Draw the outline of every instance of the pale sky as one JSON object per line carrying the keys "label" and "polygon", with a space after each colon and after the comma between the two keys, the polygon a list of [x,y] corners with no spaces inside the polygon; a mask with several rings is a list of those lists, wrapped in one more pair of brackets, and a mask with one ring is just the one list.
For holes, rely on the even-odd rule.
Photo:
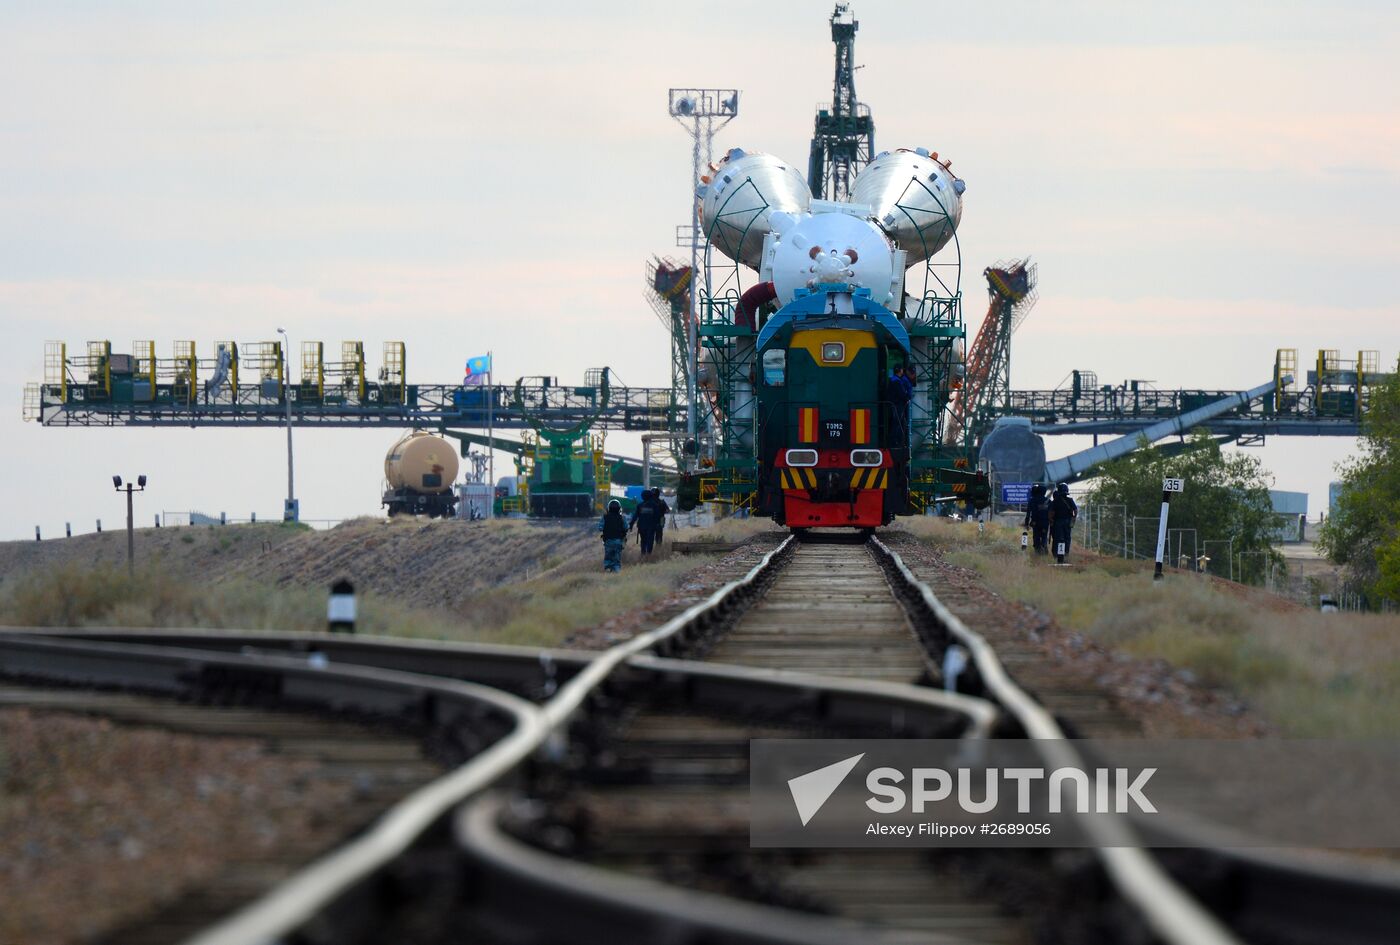
{"label": "pale sky", "polygon": [[[363,339],[374,371],[384,339],[405,340],[411,382],[453,382],[465,357],[494,349],[499,377],[547,374],[578,381],[587,367],[610,365],[627,384],[667,382],[667,338],[642,297],[644,259],[671,246],[689,205],[689,138],[664,112],[669,85],[742,88],[741,113],[716,144],[773,152],[804,168],[815,103],[830,100],[832,64],[826,1],[685,7],[659,4],[397,5],[242,3],[25,4],[0,2],[0,393],[5,443],[0,539],[120,524],[124,511],[109,476],[148,473],[152,488],[137,501],[139,524],[161,510],[278,516],[286,484],[281,430],[46,429],[19,421],[23,382],[41,379],[44,340],[111,339],[117,352],[146,337],[168,358],[174,340],[194,339],[207,357],[216,339],[271,340],[280,325],[299,341]],[[1400,8],[1388,3],[1013,3],[953,5],[858,1],[857,91],[874,112],[877,149],[922,146],[941,152],[967,182],[961,235],[966,318],[974,332],[985,307],[981,268],[999,259],[1031,255],[1039,264],[1041,301],[1014,340],[1015,387],[1056,387],[1074,367],[1095,370],[1103,383],[1143,377],[1165,387],[1246,388],[1270,378],[1275,348],[1379,349],[1386,365],[1400,352],[1400,310],[1389,282],[1400,247]],[[327,519],[377,513],[388,430],[296,431],[302,517]],[[1283,488],[1310,491],[1313,516],[1323,506],[1333,464],[1355,448],[1347,439],[1274,439],[1257,451]],[[636,453],[632,438],[614,434],[609,448]],[[1082,444],[1050,438],[1052,457]]]}

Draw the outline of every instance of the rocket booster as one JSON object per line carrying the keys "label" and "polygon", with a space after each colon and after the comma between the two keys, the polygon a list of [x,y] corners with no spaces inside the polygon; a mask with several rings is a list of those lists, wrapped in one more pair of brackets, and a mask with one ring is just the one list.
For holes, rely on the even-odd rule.
{"label": "rocket booster", "polygon": [[789,303],[799,290],[823,283],[846,283],[870,289],[873,300],[888,307],[899,301],[906,267],[931,258],[954,238],[961,217],[964,183],[952,173],[949,162],[924,149],[881,152],[853,181],[850,202],[813,200],[801,172],[773,155],[732,149],[697,191],[699,217],[711,246],[729,258],[771,277],[780,304]]}

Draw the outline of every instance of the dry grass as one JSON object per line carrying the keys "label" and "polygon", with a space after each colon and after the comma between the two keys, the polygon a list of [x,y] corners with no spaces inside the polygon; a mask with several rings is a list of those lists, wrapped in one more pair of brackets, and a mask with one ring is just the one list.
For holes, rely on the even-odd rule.
{"label": "dry grass", "polygon": [[[104,566],[85,568],[71,565],[52,571],[36,571],[9,584],[0,598],[0,622],[11,625],[79,627],[96,626],[211,628],[309,631],[326,629],[326,591],[293,585],[276,587],[238,578],[215,582],[195,582],[156,568],[139,569],[131,580],[123,568]],[[371,593],[360,596],[359,631],[373,634],[446,635],[454,626],[449,614],[404,605]]]}
{"label": "dry grass", "polygon": [[573,632],[597,625],[618,614],[643,605],[672,592],[687,573],[709,560],[706,556],[665,557],[642,565],[628,559],[620,573],[610,574],[601,571],[601,547],[597,562],[571,562],[537,578],[487,591],[476,596],[457,614],[461,626],[448,638],[547,646],[557,644]]}
{"label": "dry grass", "polygon": [[1061,624],[1135,657],[1158,658],[1194,673],[1207,684],[1232,690],[1246,697],[1285,734],[1298,737],[1359,737],[1400,735],[1400,617],[1363,614],[1326,614],[1294,608],[1261,592],[1244,591],[1188,575],[1172,575],[1156,586],[1141,563],[1082,554],[1072,555],[1075,570],[1059,569],[1020,550],[1020,530],[991,524],[980,538],[975,525],[919,518],[908,523],[908,530],[942,549],[950,562],[976,570],[993,591],[1053,616]]}
{"label": "dry grass", "polygon": [[[0,624],[31,626],[109,626],[314,631],[325,629],[326,593],[321,589],[235,578],[212,582],[194,582],[155,568],[139,570],[132,581],[123,568],[70,566],[55,571],[35,572],[9,584],[0,595]],[[581,557],[543,564],[536,577],[479,591],[447,607],[423,608],[370,591],[360,593],[358,631],[364,634],[554,646],[569,635],[672,592],[685,574],[711,560],[704,556],[665,556],[644,565],[636,564],[634,548],[621,575],[601,572],[601,541],[596,559]]]}
{"label": "dry grass", "polygon": [[622,574],[602,573],[602,542],[589,525],[548,525],[503,519],[477,523],[365,519],[348,522],[329,532],[275,533],[282,541],[262,543],[271,525],[147,530],[146,540],[166,543],[148,555],[132,581],[127,578],[123,558],[91,556],[82,546],[48,542],[51,559],[13,570],[0,585],[0,624],[39,626],[102,626],[261,629],[316,631],[325,628],[326,587],[338,577],[351,577],[359,592],[359,632],[367,634],[546,646],[673,592],[686,574],[713,560],[705,555],[671,555],[675,538],[736,543],[773,526],[767,519],[728,519],[706,529],[668,530],[666,544],[644,565],[638,562],[636,545],[629,543]]}
{"label": "dry grass", "polygon": [[667,535],[682,543],[691,542],[736,544],[761,533],[771,531],[786,534],[786,530],[774,524],[771,519],[754,517],[746,518],[729,517],[720,520],[705,528],[668,530]]}

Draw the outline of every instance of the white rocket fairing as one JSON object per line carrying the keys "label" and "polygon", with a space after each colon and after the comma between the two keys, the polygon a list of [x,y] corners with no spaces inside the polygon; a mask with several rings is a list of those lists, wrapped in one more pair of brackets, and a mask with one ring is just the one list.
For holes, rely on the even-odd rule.
{"label": "white rocket fairing", "polygon": [[731,259],[757,269],[760,263],[765,238],[770,231],[769,218],[773,212],[801,213],[807,209],[811,201],[810,191],[801,173],[778,157],[760,152],[746,152],[737,148],[731,150],[713,170],[707,183],[702,186],[697,194],[704,233],[714,247]]}
{"label": "white rocket fairing", "polygon": [[868,206],[875,221],[906,255],[909,266],[933,256],[952,239],[961,218],[964,183],[950,172],[950,162],[941,162],[935,154],[921,148],[881,153],[859,172],[851,188],[851,202]]}
{"label": "white rocket fairing", "polygon": [[734,149],[717,165],[697,194],[702,225],[712,246],[731,259],[760,271],[773,282],[780,305],[790,302],[798,291],[824,283],[845,283],[867,288],[876,303],[897,309],[906,267],[931,257],[953,239],[961,217],[964,184],[937,155],[923,149],[882,152],[853,180],[851,202],[813,200],[802,173],[773,155]]}

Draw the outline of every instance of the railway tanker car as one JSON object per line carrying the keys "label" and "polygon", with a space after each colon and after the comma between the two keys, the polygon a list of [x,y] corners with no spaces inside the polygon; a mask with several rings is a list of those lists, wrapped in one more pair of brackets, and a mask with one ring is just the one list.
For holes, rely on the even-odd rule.
{"label": "railway tanker car", "polygon": [[452,490],[459,466],[456,449],[442,438],[423,431],[413,431],[404,436],[392,446],[386,455],[384,468],[387,487],[381,504],[386,507],[389,515],[414,514],[448,518],[455,514],[458,498]]}

